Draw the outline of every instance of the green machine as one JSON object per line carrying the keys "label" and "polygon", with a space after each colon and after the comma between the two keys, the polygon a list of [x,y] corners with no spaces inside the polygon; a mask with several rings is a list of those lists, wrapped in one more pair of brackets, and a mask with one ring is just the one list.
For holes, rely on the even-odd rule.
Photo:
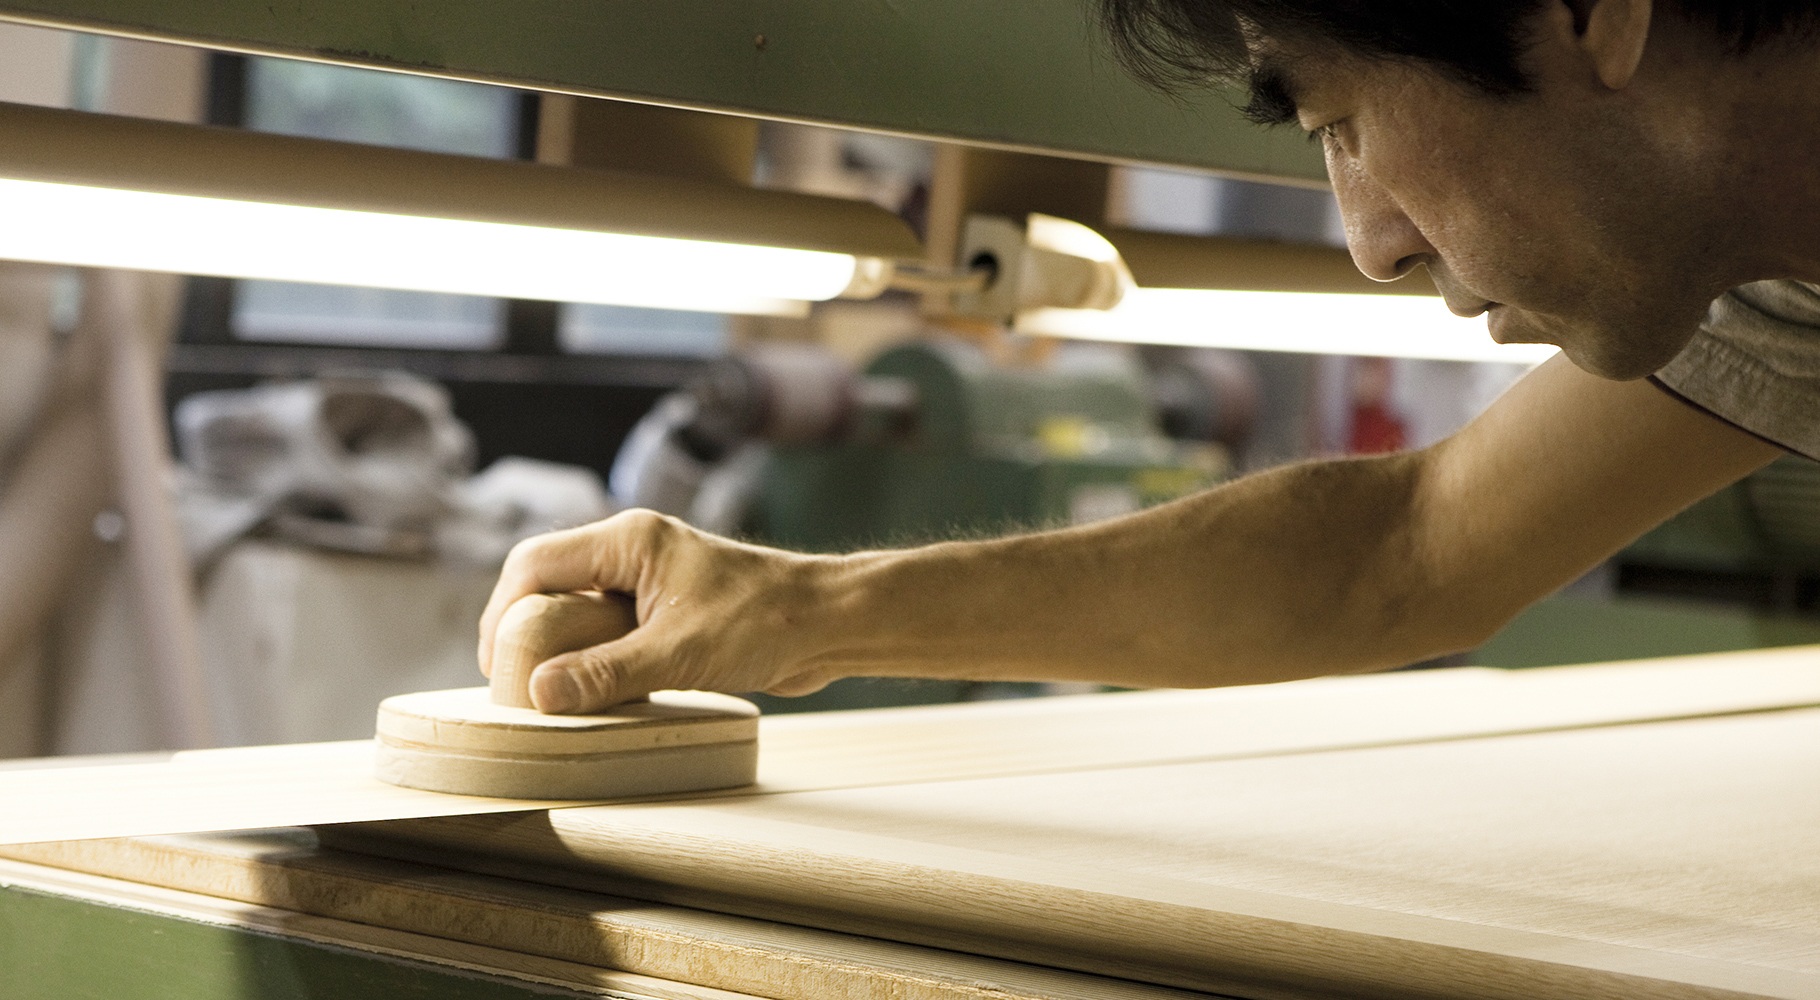
{"label": "green machine", "polygon": [[1509,627],[1470,657],[1470,662],[1511,667],[1599,661],[1820,643],[1820,485],[1820,463],[1788,455],[1694,505],[1631,544],[1611,561],[1611,594],[1591,597],[1568,593],[1548,598],[1523,613]]}
{"label": "green machine", "polygon": [[826,552],[1081,523],[1129,512],[1193,492],[1216,482],[1227,469],[1223,450],[1207,443],[1179,441],[1165,434],[1148,372],[1126,355],[1104,352],[1062,353],[1043,365],[1014,366],[992,361],[980,348],[958,339],[910,343],[885,352],[867,367],[862,377],[877,386],[896,386],[896,405],[861,412],[848,430],[831,441],[774,446],[748,527],[755,536],[785,547]]}
{"label": "green machine", "polygon": [[1820,573],[1820,462],[1787,455],[1700,502],[1642,538],[1627,549],[1623,559],[1635,565],[1678,566],[1709,571],[1758,574],[1781,579],[1783,587],[1799,587],[1800,576]]}

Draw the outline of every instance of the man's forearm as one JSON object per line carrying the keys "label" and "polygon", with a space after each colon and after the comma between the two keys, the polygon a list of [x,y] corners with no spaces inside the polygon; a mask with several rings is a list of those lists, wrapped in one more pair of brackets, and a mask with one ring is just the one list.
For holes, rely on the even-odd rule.
{"label": "man's forearm", "polygon": [[825,579],[828,607],[821,665],[837,674],[1016,679],[1076,679],[1137,686],[1199,686],[1258,682],[1397,665],[1472,643],[1478,636],[1456,632],[1444,615],[1425,609],[1428,590],[1411,521],[1422,453],[1370,459],[1312,463],[1273,470],[1116,521],[991,541],[951,543],[904,551],[858,553],[830,566]]}
{"label": "man's forearm", "polygon": [[1136,686],[1241,684],[1388,667],[1475,645],[1532,601],[1572,579],[1675,511],[1774,458],[1778,450],[1639,383],[1607,383],[1557,359],[1538,368],[1452,438],[1415,453],[1276,469],[1121,520],[1021,537],[846,556],[808,556],[721,539],[649,511],[629,511],[600,523],[531,539],[514,549],[479,625],[483,670],[498,621],[513,601],[530,594],[596,589],[634,595],[640,623],[631,633],[550,660],[533,675],[532,696],[545,711],[588,711],[667,687],[805,694],[838,677],[866,675],[1093,681]]}

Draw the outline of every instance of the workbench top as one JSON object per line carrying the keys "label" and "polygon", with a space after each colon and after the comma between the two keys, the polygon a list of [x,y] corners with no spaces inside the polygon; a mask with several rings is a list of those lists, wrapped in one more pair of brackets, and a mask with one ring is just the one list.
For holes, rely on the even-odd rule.
{"label": "workbench top", "polygon": [[[1249,997],[1820,997],[1820,650],[1805,648],[1641,663],[1514,672],[1459,669],[1209,692],[1161,692],[771,719],[761,737],[762,784],[740,795],[338,826],[320,830],[328,856],[407,871],[462,869],[513,887],[545,887],[910,948],[1062,976],[1161,990]],[[506,913],[480,931],[436,925],[429,907],[394,906],[356,919],[550,958],[675,978],[674,965],[629,963],[583,928],[550,935]],[[181,883],[145,858],[173,850],[168,841],[95,842],[4,849],[15,857],[118,877]],[[749,966],[703,948],[687,981],[765,996],[829,995],[755,989]],[[203,859],[180,864],[195,888],[234,865]],[[1065,995],[1023,984],[1024,995]],[[369,909],[385,894],[359,894]]]}

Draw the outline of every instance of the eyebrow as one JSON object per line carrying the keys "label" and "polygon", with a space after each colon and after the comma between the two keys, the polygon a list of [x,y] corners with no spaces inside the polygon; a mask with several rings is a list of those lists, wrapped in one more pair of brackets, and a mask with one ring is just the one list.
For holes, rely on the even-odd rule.
{"label": "eyebrow", "polygon": [[1264,57],[1253,63],[1248,76],[1249,100],[1241,110],[1244,117],[1256,124],[1267,126],[1279,126],[1296,122],[1298,105],[1296,98],[1297,88],[1292,76],[1283,64],[1269,57]]}

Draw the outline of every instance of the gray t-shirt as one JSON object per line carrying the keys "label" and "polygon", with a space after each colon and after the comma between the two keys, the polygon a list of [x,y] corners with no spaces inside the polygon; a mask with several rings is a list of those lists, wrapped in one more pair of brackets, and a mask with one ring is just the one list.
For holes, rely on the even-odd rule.
{"label": "gray t-shirt", "polygon": [[1763,438],[1811,458],[1820,458],[1820,285],[1776,279],[1739,286],[1715,300],[1693,341],[1653,377],[1659,385],[1709,412]]}

